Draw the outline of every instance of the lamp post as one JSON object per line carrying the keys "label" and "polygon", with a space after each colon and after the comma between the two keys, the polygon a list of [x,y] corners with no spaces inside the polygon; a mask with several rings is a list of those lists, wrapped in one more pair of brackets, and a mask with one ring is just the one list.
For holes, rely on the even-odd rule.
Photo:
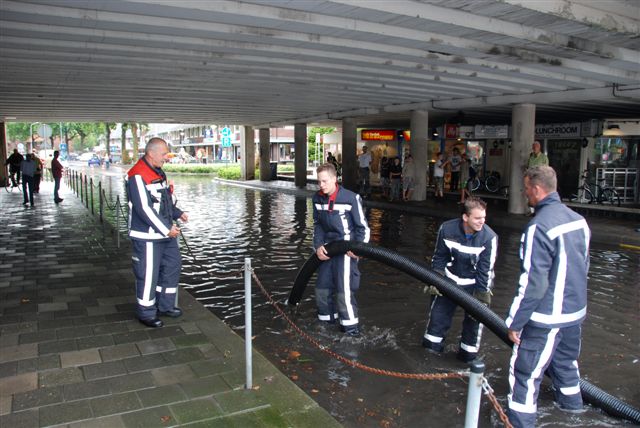
{"label": "lamp post", "polygon": [[40,124],[40,122],[35,122],[30,124],[30,134],[31,146],[28,152],[28,153],[32,153],[34,148],[34,144],[33,131],[33,125]]}

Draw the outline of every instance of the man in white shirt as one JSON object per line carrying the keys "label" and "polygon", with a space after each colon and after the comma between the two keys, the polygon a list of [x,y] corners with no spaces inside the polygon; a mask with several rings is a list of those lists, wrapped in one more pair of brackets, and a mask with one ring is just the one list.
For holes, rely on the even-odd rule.
{"label": "man in white shirt", "polygon": [[362,152],[358,157],[359,169],[359,192],[363,198],[370,197],[371,192],[370,187],[370,165],[372,161],[371,153],[368,152],[368,147],[363,145]]}

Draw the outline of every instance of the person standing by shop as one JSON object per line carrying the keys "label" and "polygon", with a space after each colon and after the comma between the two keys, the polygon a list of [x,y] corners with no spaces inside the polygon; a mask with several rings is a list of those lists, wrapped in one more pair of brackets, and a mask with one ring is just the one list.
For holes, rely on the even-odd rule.
{"label": "person standing by shop", "polygon": [[511,358],[509,375],[510,393],[508,397],[508,415],[513,427],[533,427],[536,421],[537,401],[541,381],[545,372],[549,373],[554,386],[555,399],[561,409],[573,412],[582,411],[583,405],[579,382],[578,360],[581,346],[581,325],[587,314],[587,279],[589,267],[589,252],[590,230],[585,219],[564,205],[556,191],[557,181],[555,172],[550,166],[539,166],[526,170],[524,178],[524,189],[528,204],[536,208],[536,215],[526,227],[521,239],[520,254],[521,266],[517,292],[509,311],[507,320],[508,336],[514,344]]}
{"label": "person standing by shop", "polygon": [[360,188],[359,193],[363,198],[370,197],[371,192],[370,187],[370,167],[372,160],[371,153],[368,152],[368,147],[363,145],[362,149],[362,153],[358,156],[359,170],[359,178]]}
{"label": "person standing by shop", "polygon": [[402,188],[402,167],[400,159],[396,156],[390,166],[391,193],[389,199],[390,202],[401,198]]}
{"label": "person standing by shop", "polygon": [[159,138],[151,138],[145,148],[145,155],[127,172],[127,194],[129,198],[129,236],[132,242],[133,262],[133,269],[136,280],[137,305],[136,314],[139,321],[146,326],[154,328],[163,327],[163,322],[157,316],[178,317],[182,315],[181,309],[174,307],[181,267],[180,253],[177,240],[180,230],[174,221],[178,219],[188,222],[188,215],[176,207],[172,199],[172,188],[168,185],[166,176],[162,169],[163,164],[169,160],[169,149],[167,143]]}
{"label": "person standing by shop", "polygon": [[362,205],[360,196],[338,185],[335,167],[327,163],[317,168],[317,174],[320,191],[313,195],[313,212],[314,226],[313,245],[315,253],[322,262],[318,270],[316,286],[316,301],[319,321],[334,323],[339,319],[341,328],[347,335],[356,336],[360,335],[359,328],[358,308],[354,293],[359,289],[360,275],[358,268],[358,258],[350,251],[343,255],[328,257],[325,245],[335,241],[345,240],[369,242],[370,232]]}
{"label": "person standing by shop", "polygon": [[39,194],[40,187],[40,183],[42,178],[43,166],[44,166],[42,160],[38,156],[36,151],[34,148],[32,156],[34,162],[36,166],[34,177],[34,193]]}
{"label": "person standing by shop", "polygon": [[384,156],[381,159],[379,168],[380,174],[380,182],[382,189],[383,195],[382,195],[384,199],[389,198],[390,192],[390,169],[391,163],[388,157]]}
{"label": "person standing by shop", "polygon": [[55,150],[53,156],[51,163],[51,172],[53,177],[54,183],[54,202],[57,204],[63,201],[63,198],[60,198],[59,195],[60,183],[62,178],[63,172],[63,167],[59,160],[59,150]]}
{"label": "person standing by shop", "polygon": [[451,167],[451,171],[450,192],[457,192],[459,188],[460,178],[460,172],[462,160],[459,149],[455,147],[449,161]]}
{"label": "person standing by shop", "polygon": [[549,166],[549,160],[546,154],[541,151],[541,145],[539,141],[535,141],[532,145],[532,151],[529,156],[526,168],[529,169],[538,166]]}
{"label": "person standing by shop", "polygon": [[[477,197],[470,197],[464,202],[462,217],[444,222],[438,232],[435,251],[432,260],[432,269],[455,282],[463,291],[475,297],[483,303],[490,305],[494,275],[494,267],[497,253],[498,239],[496,233],[485,223],[486,215],[486,203]],[[451,324],[457,305],[446,296],[441,295],[435,287],[430,287],[432,302],[427,328],[422,340],[422,346],[433,352],[440,353],[444,351],[444,341]],[[470,362],[477,357],[481,339],[482,325],[465,311],[463,327],[457,358],[465,362]]]}
{"label": "person standing by shop", "polygon": [[444,159],[442,153],[438,151],[437,155],[437,159],[434,165],[434,174],[433,172],[435,183],[435,199],[444,199],[444,180],[445,166],[449,165],[449,161]]}
{"label": "person standing by shop", "polygon": [[415,185],[415,181],[416,169],[411,154],[407,154],[405,157],[402,173],[403,199],[405,202],[410,201]]}
{"label": "person standing by shop", "polygon": [[36,165],[32,158],[32,154],[27,154],[25,158],[21,163],[20,168],[22,174],[23,204],[24,205],[30,204],[33,208],[34,204],[34,178],[36,167]]}

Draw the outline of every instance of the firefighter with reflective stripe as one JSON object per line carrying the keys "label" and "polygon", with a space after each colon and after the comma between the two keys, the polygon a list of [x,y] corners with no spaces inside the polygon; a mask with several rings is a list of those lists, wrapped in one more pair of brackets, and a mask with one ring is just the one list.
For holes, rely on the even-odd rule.
{"label": "firefighter with reflective stripe", "polygon": [[149,327],[160,327],[164,324],[157,316],[179,317],[182,313],[181,309],[174,306],[181,266],[180,254],[177,240],[180,230],[174,222],[176,220],[188,221],[188,215],[176,207],[172,199],[172,188],[167,184],[166,176],[161,168],[168,159],[169,150],[166,142],[159,138],[153,138],[146,144],[145,155],[128,171],[127,184],[127,191],[129,202],[129,235],[132,241],[132,249],[133,269],[136,280],[137,305],[136,314],[141,323]]}
{"label": "firefighter with reflective stripe", "polygon": [[[453,281],[463,290],[488,305],[491,299],[498,239],[496,233],[485,224],[486,214],[486,203],[477,197],[468,197],[463,204],[463,213],[461,218],[447,221],[442,224],[438,233],[435,251],[432,260],[432,268]],[[447,297],[441,295],[433,285],[430,289],[433,296],[427,328],[422,341],[423,346],[429,350],[438,353],[443,352],[445,337],[450,327],[457,304]],[[482,327],[472,316],[465,312],[462,333],[457,357],[464,362],[470,362],[477,357],[481,339]]]}
{"label": "firefighter with reflective stripe", "polygon": [[584,218],[564,205],[556,191],[557,179],[554,170],[548,166],[537,166],[525,171],[524,187],[529,206],[535,207],[535,217],[528,224],[522,236],[520,249],[521,271],[517,293],[511,306],[506,322],[509,338],[515,343],[510,363],[508,409],[509,418],[514,427],[533,427],[536,419],[538,393],[543,375],[547,370],[552,380],[556,402],[561,409],[572,412],[581,412],[583,407],[579,381],[578,360],[581,342],[581,325],[586,315],[590,230]]}
{"label": "firefighter with reflective stripe", "polygon": [[343,255],[329,258],[324,245],[334,241],[347,240],[369,242],[370,232],[364,213],[360,196],[338,185],[335,167],[331,164],[324,164],[317,168],[317,174],[320,191],[313,196],[313,210],[314,228],[313,245],[317,256],[322,262],[318,270],[316,286],[316,299],[319,320],[332,323],[339,319],[341,328],[347,335],[359,336],[358,309],[355,294],[359,286],[360,274],[356,256],[350,251]]}

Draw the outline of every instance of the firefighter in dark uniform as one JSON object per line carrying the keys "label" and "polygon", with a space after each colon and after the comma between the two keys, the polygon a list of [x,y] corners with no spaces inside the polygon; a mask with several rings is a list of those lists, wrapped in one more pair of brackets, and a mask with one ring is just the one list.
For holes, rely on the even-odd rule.
{"label": "firefighter in dark uniform", "polygon": [[141,323],[149,327],[162,327],[163,323],[157,316],[179,317],[183,312],[175,306],[175,300],[181,267],[181,259],[177,240],[180,230],[173,221],[179,219],[186,222],[188,215],[177,208],[172,199],[172,188],[167,183],[166,176],[161,168],[168,159],[169,150],[166,142],[159,138],[153,138],[146,144],[145,155],[128,171],[127,188],[129,203],[129,235],[132,241],[133,269],[136,280],[137,305],[136,314]]}
{"label": "firefighter in dark uniform", "polygon": [[528,169],[525,174],[524,189],[529,205],[535,209],[535,216],[528,224],[522,236],[520,249],[521,269],[517,293],[510,309],[506,323],[509,337],[514,343],[509,372],[510,393],[508,397],[508,417],[514,427],[533,427],[536,421],[537,399],[542,378],[546,370],[552,379],[556,403],[561,409],[571,412],[583,412],[583,404],[579,382],[578,360],[581,344],[581,325],[585,318],[587,305],[587,278],[589,266],[589,250],[590,230],[585,219],[564,205],[556,191],[557,179],[554,170],[548,166],[539,166]]}
{"label": "firefighter in dark uniform", "polygon": [[339,320],[341,328],[347,335],[359,336],[358,308],[354,293],[359,287],[360,275],[357,258],[352,252],[334,257],[328,257],[324,245],[334,241],[347,240],[369,242],[370,232],[363,210],[360,196],[338,185],[335,167],[328,163],[318,167],[317,174],[320,191],[313,195],[313,209],[314,229],[313,246],[318,258],[323,261],[318,270],[316,286],[316,299],[319,320],[334,323]]}
{"label": "firefighter in dark uniform", "polygon": [[[432,259],[432,268],[453,281],[464,291],[486,304],[490,304],[494,275],[494,268],[497,252],[497,234],[485,224],[486,214],[486,203],[477,197],[469,197],[464,201],[462,217],[444,222],[440,227],[437,238],[435,252]],[[424,347],[440,354],[444,349],[444,341],[451,324],[457,305],[447,297],[440,294],[435,287],[430,287],[433,295],[428,325],[422,341]],[[470,362],[477,357],[481,339],[482,325],[465,311],[462,333],[457,358],[465,362]]]}

